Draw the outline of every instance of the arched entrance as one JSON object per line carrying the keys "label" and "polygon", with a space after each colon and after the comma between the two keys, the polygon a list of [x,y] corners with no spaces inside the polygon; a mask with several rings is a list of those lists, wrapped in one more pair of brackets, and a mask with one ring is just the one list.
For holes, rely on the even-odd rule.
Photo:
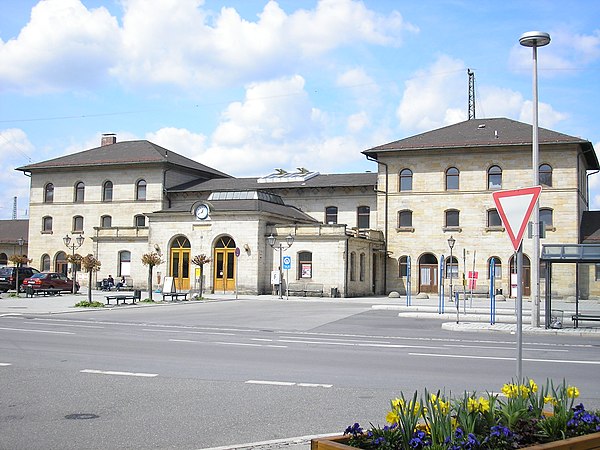
{"label": "arched entrance", "polygon": [[213,284],[215,292],[220,292],[235,291],[235,265],[236,261],[235,252],[236,245],[234,240],[228,236],[222,236],[216,242],[214,248],[214,275]]}
{"label": "arched entrance", "polygon": [[55,265],[54,263],[55,268],[55,272],[61,273],[66,276],[68,275],[68,263],[66,257],[66,253],[62,251],[61,251],[56,254],[55,259]]}
{"label": "arched entrance", "polygon": [[[522,277],[523,289],[522,296],[531,296],[531,288],[530,284],[531,276],[530,259],[525,255],[523,255],[523,272]],[[517,293],[516,289],[517,283],[517,268],[515,254],[510,259],[510,287],[511,285],[510,296],[513,297],[517,297]]]}
{"label": "arched entrance", "polygon": [[170,275],[173,279],[177,290],[190,290],[190,262],[191,246],[189,240],[183,236],[179,236],[172,241],[170,249]]}
{"label": "arched entrance", "polygon": [[436,256],[430,253],[425,253],[419,259],[419,292],[428,293],[438,293],[438,271],[439,269],[438,260]]}

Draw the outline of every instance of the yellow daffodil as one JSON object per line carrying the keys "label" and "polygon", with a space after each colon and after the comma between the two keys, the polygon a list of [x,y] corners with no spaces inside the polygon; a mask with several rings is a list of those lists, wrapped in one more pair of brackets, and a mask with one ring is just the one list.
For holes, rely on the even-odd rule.
{"label": "yellow daffodil", "polygon": [[575,398],[579,397],[580,393],[578,388],[573,386],[569,386],[566,391],[568,399],[569,398]]}
{"label": "yellow daffodil", "polygon": [[531,390],[531,392],[536,393],[538,391],[538,387],[534,380],[532,379],[530,379],[529,382],[529,386]]}
{"label": "yellow daffodil", "polygon": [[399,416],[396,410],[392,410],[394,411],[389,411],[386,416],[386,422],[390,424],[395,424],[399,423]]}
{"label": "yellow daffodil", "polygon": [[501,390],[504,395],[509,398],[516,398],[518,395],[518,389],[516,385],[511,383],[512,384],[504,384],[504,385]]}
{"label": "yellow daffodil", "polygon": [[401,406],[404,406],[404,400],[400,398],[396,398],[392,400],[391,401],[392,408],[397,409]]}

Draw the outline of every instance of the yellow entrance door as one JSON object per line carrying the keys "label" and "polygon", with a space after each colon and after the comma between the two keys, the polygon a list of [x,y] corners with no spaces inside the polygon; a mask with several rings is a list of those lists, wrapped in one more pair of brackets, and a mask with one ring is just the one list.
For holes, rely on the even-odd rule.
{"label": "yellow entrance door", "polygon": [[170,273],[173,278],[177,290],[190,290],[190,244],[188,239],[184,237],[177,237],[174,241],[171,247],[170,269]]}
{"label": "yellow entrance door", "polygon": [[235,291],[235,266],[236,262],[235,251],[235,242],[229,237],[221,237],[215,245],[214,254],[214,292],[220,292]]}

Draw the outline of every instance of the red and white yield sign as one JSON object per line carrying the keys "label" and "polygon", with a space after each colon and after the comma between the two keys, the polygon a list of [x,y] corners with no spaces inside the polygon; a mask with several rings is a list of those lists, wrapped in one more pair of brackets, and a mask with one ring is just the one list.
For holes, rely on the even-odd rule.
{"label": "red and white yield sign", "polygon": [[541,191],[541,185],[532,187],[513,190],[498,191],[493,193],[493,198],[502,222],[508,233],[515,251],[517,251],[522,241],[523,235],[532,212]]}

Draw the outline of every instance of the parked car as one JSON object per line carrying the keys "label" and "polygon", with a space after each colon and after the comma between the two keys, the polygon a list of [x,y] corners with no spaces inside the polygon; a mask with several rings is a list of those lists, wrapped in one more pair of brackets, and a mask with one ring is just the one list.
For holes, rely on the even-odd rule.
{"label": "parked car", "polygon": [[[10,289],[16,289],[16,270],[17,268],[13,266],[14,267],[4,267],[0,268],[0,292],[6,292]],[[18,275],[19,284],[21,285],[23,280],[39,272],[37,269],[30,267],[18,267]],[[22,287],[19,292],[23,292]]]}
{"label": "parked car", "polygon": [[[72,280],[61,273],[53,272],[42,272],[34,274],[30,277],[23,280],[22,289],[24,291],[26,287],[31,287],[34,289],[58,289],[62,291],[66,291],[73,292],[73,280]],[[75,292],[79,291],[80,286],[77,282],[75,285]]]}

